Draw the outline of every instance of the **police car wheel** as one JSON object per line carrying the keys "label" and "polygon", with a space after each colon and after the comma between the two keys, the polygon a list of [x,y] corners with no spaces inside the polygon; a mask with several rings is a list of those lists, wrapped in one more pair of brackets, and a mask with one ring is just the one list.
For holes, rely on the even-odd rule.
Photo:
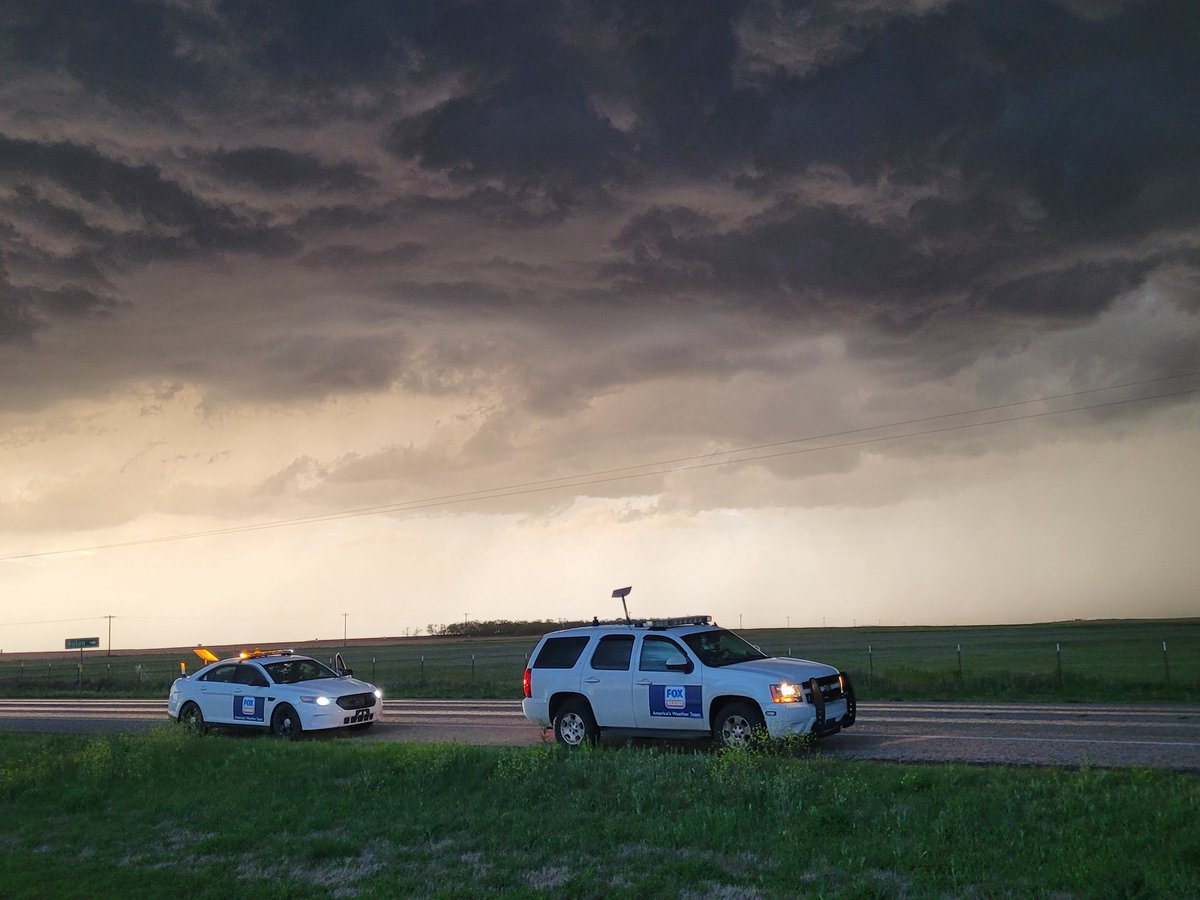
{"label": "police car wheel", "polygon": [[299,737],[302,730],[298,715],[288,704],[280,704],[274,711],[271,718],[271,732],[276,736],[286,740],[293,740]]}
{"label": "police car wheel", "polygon": [[554,720],[554,729],[556,740],[566,747],[575,748],[585,744],[594,745],[598,737],[598,731],[593,714],[585,701],[569,700],[562,705]]}
{"label": "police car wheel", "polygon": [[731,748],[744,748],[750,745],[754,731],[763,725],[761,714],[752,704],[740,701],[729,704],[721,709],[714,726],[714,736],[723,746]]}
{"label": "police car wheel", "polygon": [[203,715],[197,704],[189,701],[182,708],[179,713],[178,722],[200,734],[206,733],[206,725],[204,721]]}

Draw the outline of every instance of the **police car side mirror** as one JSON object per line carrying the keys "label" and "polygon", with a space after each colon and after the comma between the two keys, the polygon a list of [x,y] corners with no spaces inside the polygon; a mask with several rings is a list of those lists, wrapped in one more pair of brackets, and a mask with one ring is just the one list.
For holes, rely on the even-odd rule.
{"label": "police car side mirror", "polygon": [[353,675],[353,670],[349,668],[344,668],[338,673],[342,676],[348,677]]}

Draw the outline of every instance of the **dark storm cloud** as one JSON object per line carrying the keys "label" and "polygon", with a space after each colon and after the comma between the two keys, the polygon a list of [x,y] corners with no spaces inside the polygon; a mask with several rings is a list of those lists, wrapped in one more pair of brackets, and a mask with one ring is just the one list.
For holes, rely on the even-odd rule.
{"label": "dark storm cloud", "polygon": [[999,311],[1036,316],[1090,317],[1102,311],[1110,299],[1137,287],[1151,267],[1150,263],[1125,264],[1112,262],[1103,264],[1079,264],[1070,268],[1018,278],[997,287],[987,294],[987,306]]}
{"label": "dark storm cloud", "polygon": [[7,41],[14,62],[39,70],[63,70],[89,89],[125,104],[145,104],[166,96],[199,95],[212,88],[204,64],[179,51],[179,40],[185,34],[212,39],[210,23],[206,17],[189,13],[183,6],[103,0],[41,0],[33,3],[18,2],[8,5],[2,20],[8,22]]}
{"label": "dark storm cloud", "polygon": [[[1045,329],[1082,328],[1142,284],[1158,284],[1183,309],[1194,309],[1200,170],[1200,7],[1191,0],[1106,4],[1102,15],[1083,14],[1085,4],[1030,0],[927,3],[881,0],[817,5],[791,2],[525,3],[127,2],[16,4],[2,13],[16,109],[0,129],[0,206],[8,274],[0,321],[9,340],[37,340],[37,325],[61,317],[121,312],[118,283],[158,263],[268,258],[252,295],[258,327],[287,333],[256,361],[272,375],[291,370],[294,390],[316,393],[420,378],[375,344],[361,357],[354,341],[382,315],[401,334],[419,312],[435,357],[438,325],[458,327],[473,312],[506,317],[505,340],[525,329],[555,334],[554,352],[533,355],[514,340],[506,377],[582,396],[611,387],[613,373],[559,365],[602,339],[616,344],[648,321],[668,331],[673,315],[741,318],[748,329],[736,355],[712,342],[632,353],[627,378],[750,366],[755,334],[854,332],[847,344],[865,354],[941,355],[963,364]],[[303,311],[332,315],[322,296],[332,289],[347,328],[314,342]],[[454,383],[452,353],[437,382]]]}
{"label": "dark storm cloud", "polygon": [[6,273],[0,267],[0,344],[25,343],[29,341],[37,330],[40,324],[33,312],[33,304],[30,288],[13,285],[8,279]]}
{"label": "dark storm cloud", "polygon": [[418,259],[426,249],[423,245],[415,243],[406,243],[378,250],[364,248],[356,245],[338,244],[319,247],[305,254],[299,261],[301,265],[315,269],[330,269],[335,270],[385,267]]}
{"label": "dark storm cloud", "polygon": [[278,147],[250,147],[232,150],[218,149],[205,158],[205,166],[218,176],[237,182],[253,185],[268,191],[286,191],[301,188],[320,190],[346,190],[368,186],[371,182],[352,163],[325,163],[313,154],[290,152]]}
{"label": "dark storm cloud", "polygon": [[[2,205],[21,229],[42,229],[78,243],[71,255],[82,268],[101,269],[223,251],[277,255],[291,251],[297,246],[289,235],[221,204],[205,200],[164,175],[158,167],[150,164],[133,165],[107,156],[94,148],[64,141],[48,143],[16,139],[0,134],[0,185],[8,184],[13,198]],[[120,226],[92,224],[87,211],[99,212],[98,218],[112,219],[106,211],[115,211],[124,220]],[[68,197],[71,205],[42,196],[44,191]]]}

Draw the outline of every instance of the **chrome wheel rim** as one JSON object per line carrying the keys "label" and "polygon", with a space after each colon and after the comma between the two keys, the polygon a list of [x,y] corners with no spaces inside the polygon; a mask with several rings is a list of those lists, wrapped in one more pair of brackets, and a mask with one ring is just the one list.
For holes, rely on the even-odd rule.
{"label": "chrome wheel rim", "polygon": [[724,745],[735,747],[743,747],[748,744],[751,731],[751,726],[747,719],[739,715],[734,715],[725,719],[722,729],[722,737]]}
{"label": "chrome wheel rim", "polygon": [[577,746],[584,741],[586,733],[585,723],[579,714],[572,712],[561,717],[559,730],[564,742],[572,746]]}

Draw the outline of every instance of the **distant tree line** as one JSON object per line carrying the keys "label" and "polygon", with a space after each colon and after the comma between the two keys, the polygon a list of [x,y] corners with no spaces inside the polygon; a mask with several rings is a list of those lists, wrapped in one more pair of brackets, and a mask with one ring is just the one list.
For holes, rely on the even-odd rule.
{"label": "distant tree line", "polygon": [[[465,621],[446,624],[430,624],[427,628],[429,635],[443,637],[453,637],[540,636],[550,631],[593,624],[591,620],[507,620]],[[602,620],[602,624],[611,624],[613,620]]]}

